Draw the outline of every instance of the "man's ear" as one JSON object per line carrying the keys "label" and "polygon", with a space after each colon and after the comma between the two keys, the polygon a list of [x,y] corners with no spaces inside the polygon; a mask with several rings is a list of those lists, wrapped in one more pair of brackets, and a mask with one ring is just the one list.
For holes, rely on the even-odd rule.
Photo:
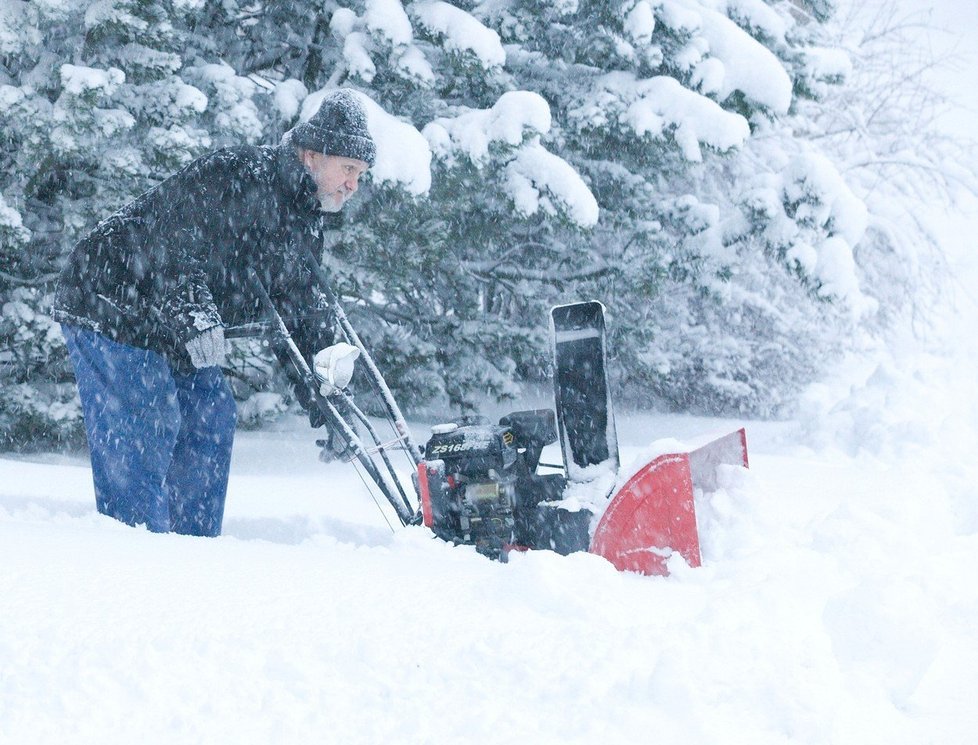
{"label": "man's ear", "polygon": [[312,161],[314,156],[313,151],[305,148],[297,148],[300,161],[307,169],[311,169],[312,165]]}

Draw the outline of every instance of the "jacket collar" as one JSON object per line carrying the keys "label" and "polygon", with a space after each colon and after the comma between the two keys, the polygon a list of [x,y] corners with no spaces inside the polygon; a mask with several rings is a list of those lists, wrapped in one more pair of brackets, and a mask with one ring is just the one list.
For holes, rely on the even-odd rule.
{"label": "jacket collar", "polygon": [[316,196],[316,186],[314,181],[302,165],[292,145],[284,144],[276,148],[277,169],[280,181],[293,209],[298,213],[307,218],[321,219],[323,214]]}

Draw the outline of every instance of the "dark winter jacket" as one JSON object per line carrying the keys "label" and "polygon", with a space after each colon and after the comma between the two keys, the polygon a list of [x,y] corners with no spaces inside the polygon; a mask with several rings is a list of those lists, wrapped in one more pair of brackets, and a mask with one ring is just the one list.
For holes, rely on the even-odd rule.
{"label": "dark winter jacket", "polygon": [[257,272],[306,357],[332,342],[333,330],[323,297],[316,288],[303,251],[320,257],[325,214],[319,211],[315,185],[291,147],[241,147],[221,150],[200,158],[103,221],[75,247],[59,279],[52,316],[60,322],[95,331],[123,344],[154,350],[164,355],[178,370],[192,370],[184,344],[200,332],[217,325],[234,326],[266,319],[248,273],[250,267]]}

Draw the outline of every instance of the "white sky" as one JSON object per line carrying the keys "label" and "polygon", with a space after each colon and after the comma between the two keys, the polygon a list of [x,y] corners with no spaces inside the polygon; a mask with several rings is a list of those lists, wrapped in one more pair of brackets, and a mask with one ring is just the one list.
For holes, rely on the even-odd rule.
{"label": "white sky", "polygon": [[952,53],[955,58],[950,70],[940,75],[940,84],[954,100],[959,107],[944,118],[947,126],[957,133],[978,140],[978,128],[974,122],[978,114],[978,3],[974,0],[913,0],[921,9],[929,14],[934,30],[930,35],[930,41],[936,49]]}

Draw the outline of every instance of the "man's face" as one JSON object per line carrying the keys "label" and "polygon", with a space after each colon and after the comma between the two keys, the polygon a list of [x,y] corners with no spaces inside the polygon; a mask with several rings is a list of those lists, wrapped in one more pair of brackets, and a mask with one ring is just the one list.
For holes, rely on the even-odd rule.
{"label": "man's face", "polygon": [[317,197],[320,202],[322,210],[328,212],[339,212],[347,200],[357,191],[359,179],[369,167],[367,163],[358,159],[333,155],[326,155],[310,150],[301,150],[301,161],[317,185]]}

